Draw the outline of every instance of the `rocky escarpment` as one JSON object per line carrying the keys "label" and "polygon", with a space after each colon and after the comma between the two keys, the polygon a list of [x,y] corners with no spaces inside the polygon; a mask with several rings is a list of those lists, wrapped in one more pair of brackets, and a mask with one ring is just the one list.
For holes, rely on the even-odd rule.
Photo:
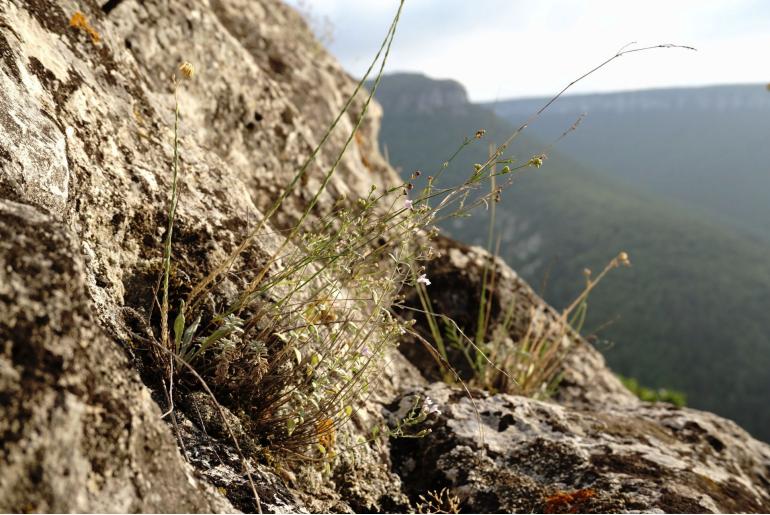
{"label": "rocky escarpment", "polygon": [[447,79],[443,80],[431,79],[421,74],[413,73],[395,73],[389,75],[378,90],[377,96],[384,105],[388,105],[389,112],[396,114],[406,114],[411,115],[428,114],[440,112],[451,113],[461,113],[465,111],[469,103],[467,93],[463,85],[456,81]]}
{"label": "rocky escarpment", "polygon": [[[424,421],[433,432],[420,439],[394,440],[341,455],[330,473],[287,469],[269,460],[242,462],[221,419],[247,442],[234,414],[210,404],[196,392],[183,392],[171,418],[160,379],[144,366],[155,283],[159,272],[169,190],[174,99],[170,76],[182,59],[196,63],[198,75],[181,89],[181,198],[175,224],[174,259],[187,274],[203,274],[230,252],[270,204],[313,148],[355,84],[314,41],[297,14],[275,0],[184,0],[176,2],[123,0],[107,15],[92,0],[13,0],[0,4],[0,464],[0,510],[13,511],[256,511],[247,466],[264,511],[403,511],[415,509],[426,492],[446,487],[464,510],[557,509],[553,496],[566,491],[587,510],[768,510],[769,450],[727,421],[700,412],[641,404],[619,385],[596,352],[575,335],[564,342],[572,349],[556,404],[475,392],[476,409],[457,389],[431,385],[398,353],[393,355],[367,405],[351,423],[362,434],[416,392],[432,397],[441,410]],[[376,149],[377,107],[368,115],[313,214],[330,211],[335,200],[364,196],[372,184],[396,184],[397,178]],[[483,252],[442,241],[442,258],[432,264],[436,296],[449,308],[478,281]],[[359,97],[273,225],[277,229],[289,227],[309,201],[363,106]],[[501,294],[535,310],[546,322],[556,316],[510,269],[500,262]],[[256,267],[283,240],[271,230],[241,256],[245,268]],[[227,277],[216,292],[225,297],[243,278]],[[75,12],[82,12],[92,33],[68,23]],[[664,478],[669,494],[656,487],[656,475]],[[479,432],[477,409],[490,434]],[[524,308],[520,326],[534,311]]]}

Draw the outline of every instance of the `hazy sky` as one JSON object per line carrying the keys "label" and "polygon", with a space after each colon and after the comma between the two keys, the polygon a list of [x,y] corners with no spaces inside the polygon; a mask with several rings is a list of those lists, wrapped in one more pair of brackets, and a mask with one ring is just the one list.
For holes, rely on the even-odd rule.
{"label": "hazy sky", "polygon": [[[473,100],[546,95],[553,93],[630,42],[635,41],[644,46],[661,43],[676,43],[697,47],[697,52],[674,49],[627,55],[575,87],[574,92],[607,91],[656,87],[770,81],[770,0],[640,0],[406,0],[393,51],[387,69],[391,71],[421,71],[435,78],[453,78],[464,84]],[[327,16],[333,26],[333,42],[330,48],[348,71],[357,76],[363,73],[378,47],[397,8],[398,0],[288,0],[293,4],[303,3],[317,21]]]}

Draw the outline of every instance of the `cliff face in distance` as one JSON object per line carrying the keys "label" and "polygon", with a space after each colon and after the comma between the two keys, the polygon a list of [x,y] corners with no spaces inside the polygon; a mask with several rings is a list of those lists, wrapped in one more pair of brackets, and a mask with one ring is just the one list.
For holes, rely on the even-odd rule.
{"label": "cliff face in distance", "polygon": [[[418,115],[438,112],[440,111],[461,113],[465,112],[468,102],[467,92],[461,84],[453,80],[438,80],[430,79],[421,74],[413,73],[400,73],[387,76],[387,80],[381,83],[376,95],[380,102],[389,106],[389,112],[395,115],[408,114]],[[374,82],[370,79],[367,83],[367,87],[371,88]]]}
{"label": "cliff face in distance", "polygon": [[[9,0],[0,5],[0,510],[11,511],[227,512],[232,511],[412,511],[433,491],[438,503],[468,511],[761,511],[770,509],[770,449],[731,422],[705,412],[640,402],[621,386],[592,347],[573,334],[558,342],[570,350],[560,387],[550,401],[476,391],[471,402],[461,388],[427,381],[421,356],[393,352],[362,407],[352,414],[346,431],[365,440],[379,421],[402,420],[415,398],[429,396],[436,407],[422,422],[422,438],[381,437],[378,444],[342,448],[326,470],[313,462],[283,461],[237,408],[237,395],[214,402],[195,380],[176,384],[169,404],[163,376],[147,364],[158,318],[152,302],[162,259],[173,154],[174,95],[170,77],[182,60],[196,64],[197,75],[180,90],[180,200],[174,223],[174,280],[205,275],[240,243],[313,149],[356,85],[318,45],[296,13],[276,0],[123,1],[107,14],[93,0]],[[271,221],[272,227],[242,254],[243,273],[224,276],[209,300],[222,304],[283,241],[285,230],[298,220],[351,131],[364,102],[358,96],[297,189]],[[317,220],[345,202],[367,196],[371,187],[398,184],[398,178],[376,149],[379,109],[374,105],[309,217]],[[489,258],[483,251],[439,238],[440,257],[428,265],[433,298],[454,316],[460,318]],[[510,337],[517,338],[532,323],[548,328],[559,318],[504,262],[496,260],[499,297],[517,306]],[[435,96],[433,103],[452,102],[456,92]]]}

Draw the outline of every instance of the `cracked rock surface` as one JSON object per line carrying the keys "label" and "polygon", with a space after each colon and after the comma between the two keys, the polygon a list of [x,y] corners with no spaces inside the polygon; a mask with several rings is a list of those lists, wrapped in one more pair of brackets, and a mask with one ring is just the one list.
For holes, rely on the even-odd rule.
{"label": "cracked rock surface", "polygon": [[507,394],[489,395],[477,392],[472,403],[464,392],[439,382],[410,392],[390,407],[394,412],[414,405],[413,396],[428,397],[437,404],[440,414],[424,422],[431,432],[423,438],[392,440],[391,452],[394,465],[412,497],[444,488],[459,498],[463,512],[660,512],[664,513],[743,512],[766,512],[770,507],[770,493],[768,489],[770,450],[733,423],[709,413],[668,405],[643,403],[635,407],[601,406],[579,410]]}

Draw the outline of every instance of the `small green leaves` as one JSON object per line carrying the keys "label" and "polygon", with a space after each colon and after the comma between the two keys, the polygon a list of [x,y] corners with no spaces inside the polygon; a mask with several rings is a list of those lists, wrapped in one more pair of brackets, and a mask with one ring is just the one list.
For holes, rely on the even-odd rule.
{"label": "small green leaves", "polygon": [[178,353],[182,340],[184,330],[185,326],[185,319],[184,312],[185,304],[182,300],[180,307],[179,312],[175,320],[173,328],[174,332],[174,336],[175,348]]}
{"label": "small green leaves", "polygon": [[201,315],[199,314],[196,318],[194,322],[185,330],[182,339],[182,344],[184,350],[190,345],[195,334],[201,321]]}

